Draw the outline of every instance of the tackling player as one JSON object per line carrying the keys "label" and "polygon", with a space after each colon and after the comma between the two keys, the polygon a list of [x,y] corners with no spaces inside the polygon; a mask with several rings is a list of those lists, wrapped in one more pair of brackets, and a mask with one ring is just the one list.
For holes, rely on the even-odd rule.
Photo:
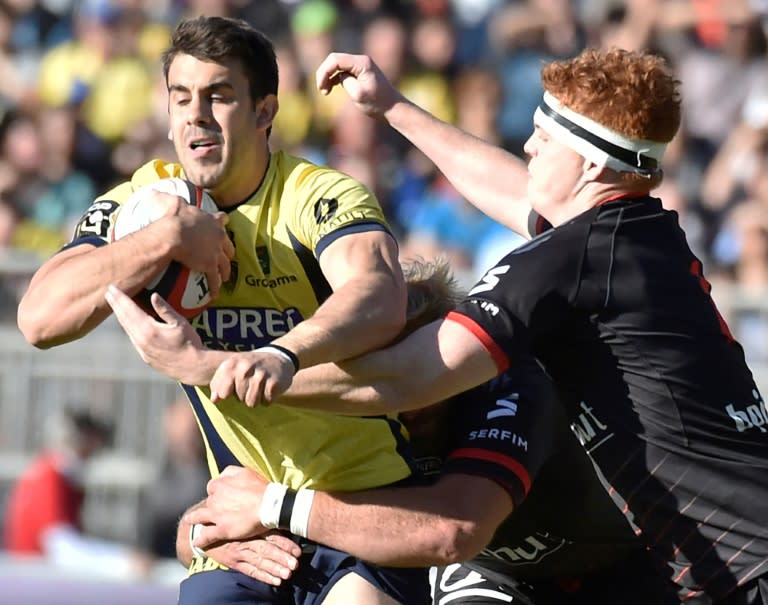
{"label": "tackling player", "polygon": [[[385,119],[429,156],[467,199],[504,224],[524,234],[533,209],[533,240],[509,253],[479,281],[456,310],[442,321],[426,326],[393,347],[332,368],[313,368],[293,386],[307,398],[301,403],[360,414],[417,408],[466,390],[514,366],[532,350],[556,384],[571,421],[593,419],[583,441],[613,499],[677,587],[679,599],[685,603],[768,604],[768,431],[768,411],[739,346],[714,305],[701,263],[690,250],[676,215],[649,194],[663,179],[661,164],[666,143],[675,136],[681,119],[677,83],[661,58],[644,52],[589,50],[571,59],[547,64],[541,72],[545,95],[533,118],[534,132],[525,145],[528,163],[440,121],[399,95],[368,57],[332,53],[318,70],[318,85],[324,91],[341,84],[362,110]],[[253,395],[253,384],[231,360],[220,367],[210,386],[221,397],[235,392],[255,405],[266,398]]]}

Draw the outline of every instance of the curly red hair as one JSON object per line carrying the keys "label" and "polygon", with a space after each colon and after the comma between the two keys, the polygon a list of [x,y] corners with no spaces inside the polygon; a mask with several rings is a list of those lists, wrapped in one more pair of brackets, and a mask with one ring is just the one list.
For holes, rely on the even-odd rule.
{"label": "curly red hair", "polygon": [[679,128],[681,116],[679,88],[680,82],[674,78],[663,58],[646,52],[639,52],[617,49],[605,50],[587,49],[574,58],[550,63],[543,68],[541,76],[543,87],[567,107],[627,137],[663,143],[671,141]]}

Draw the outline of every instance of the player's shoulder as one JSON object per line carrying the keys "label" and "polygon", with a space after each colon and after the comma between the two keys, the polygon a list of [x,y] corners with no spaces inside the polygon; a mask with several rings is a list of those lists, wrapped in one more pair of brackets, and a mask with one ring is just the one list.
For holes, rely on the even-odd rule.
{"label": "player's shoulder", "polygon": [[314,192],[336,188],[349,190],[350,189],[364,191],[370,193],[365,185],[346,174],[332,167],[317,164],[310,160],[302,157],[293,155],[281,150],[273,153],[272,157],[283,180],[295,190],[301,192],[305,192],[309,195]]}
{"label": "player's shoulder", "polygon": [[120,203],[124,202],[133,192],[142,187],[161,179],[175,177],[183,177],[182,167],[178,164],[158,159],[154,159],[147,162],[134,171],[129,179],[116,185],[111,189],[99,196],[95,201],[97,202],[108,201]]}

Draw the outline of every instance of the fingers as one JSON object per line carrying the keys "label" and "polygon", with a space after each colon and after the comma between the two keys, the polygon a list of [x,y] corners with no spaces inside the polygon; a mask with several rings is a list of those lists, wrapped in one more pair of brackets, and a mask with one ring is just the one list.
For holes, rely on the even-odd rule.
{"label": "fingers", "polygon": [[287,555],[291,558],[295,558],[298,559],[302,554],[302,550],[300,546],[291,539],[279,533],[270,533],[265,536],[265,540],[277,546]]}
{"label": "fingers", "polygon": [[240,398],[246,405],[253,408],[259,405],[264,399],[264,381],[245,380],[245,392]]}
{"label": "fingers", "polygon": [[225,530],[220,526],[201,523],[202,527],[194,541],[194,545],[202,549],[205,549],[211,545],[228,539]]}
{"label": "fingers", "polygon": [[[237,466],[233,465],[229,465],[218,475],[221,477],[235,477],[241,474],[245,471],[244,467]],[[215,481],[214,479],[210,481]]]}
{"label": "fingers", "polygon": [[212,521],[211,516],[212,518],[211,512],[204,506],[187,511],[183,517],[183,521],[191,525],[199,524],[202,525],[209,525]]}
{"label": "fingers", "polygon": [[266,539],[257,539],[243,542],[231,567],[256,579],[278,586],[282,581],[290,578],[299,565],[300,547],[291,540],[279,534],[275,534],[266,537]]}
{"label": "fingers", "polygon": [[105,299],[112,309],[119,322],[124,326],[129,325],[133,322],[140,320],[146,315],[142,309],[127,295],[121,290],[114,285],[109,285],[105,292]]}
{"label": "fingers", "polygon": [[344,77],[351,75],[357,75],[360,61],[366,57],[363,56],[344,53],[330,53],[316,70],[316,85],[319,91],[323,94],[328,94],[334,86],[342,83]]}
{"label": "fingers", "polygon": [[215,270],[209,272],[205,272],[206,279],[208,286],[210,294],[211,300],[214,300],[218,297],[223,280],[220,269],[218,266]]}
{"label": "fingers", "polygon": [[229,361],[225,361],[216,369],[210,383],[211,395],[212,402],[217,402],[232,396],[235,394],[235,384],[225,364]]}
{"label": "fingers", "polygon": [[150,298],[151,303],[153,308],[157,314],[166,324],[173,325],[179,325],[186,321],[184,317],[175,311],[165,299],[157,293],[153,292]]}

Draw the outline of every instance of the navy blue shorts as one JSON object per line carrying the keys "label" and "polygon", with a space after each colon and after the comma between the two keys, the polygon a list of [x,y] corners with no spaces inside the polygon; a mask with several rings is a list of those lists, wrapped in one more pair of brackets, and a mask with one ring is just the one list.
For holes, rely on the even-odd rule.
{"label": "navy blue shorts", "polygon": [[233,570],[213,569],[192,574],[181,582],[178,605],[290,605],[319,605],[336,582],[349,573],[355,573],[392,598],[407,605],[431,605],[428,569],[391,568],[381,567],[363,561],[346,553],[306,540],[297,539],[305,552],[300,559],[299,567],[290,580],[279,587],[269,585]]}

